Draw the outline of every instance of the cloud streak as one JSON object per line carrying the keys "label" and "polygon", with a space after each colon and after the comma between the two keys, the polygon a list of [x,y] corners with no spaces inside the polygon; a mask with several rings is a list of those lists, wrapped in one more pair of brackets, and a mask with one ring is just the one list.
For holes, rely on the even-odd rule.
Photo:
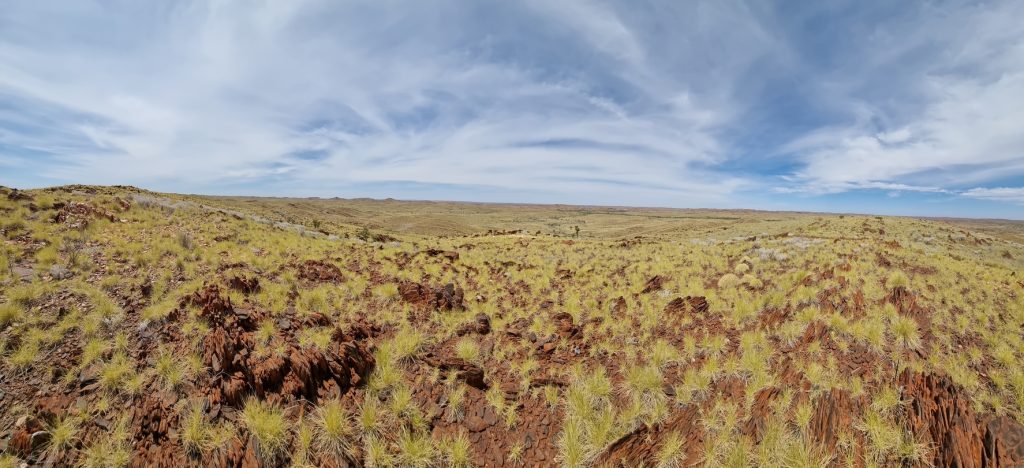
{"label": "cloud streak", "polygon": [[[688,206],[759,206],[767,198],[776,206],[799,208],[801,198],[848,192],[893,191],[1005,203],[1010,199],[970,195],[970,190],[1024,185],[1024,140],[1015,123],[1024,121],[1024,28],[1012,21],[1024,13],[1016,2],[916,4],[898,12],[819,6],[790,11],[787,3],[703,2],[433,2],[429,3],[302,1],[290,2],[74,3],[57,7],[18,1],[0,16],[0,162],[10,184],[130,183],[158,189],[223,193],[359,196],[384,190],[395,197]],[[838,41],[826,31],[860,35],[857,43]],[[836,44],[825,51],[808,47],[819,43]]]}

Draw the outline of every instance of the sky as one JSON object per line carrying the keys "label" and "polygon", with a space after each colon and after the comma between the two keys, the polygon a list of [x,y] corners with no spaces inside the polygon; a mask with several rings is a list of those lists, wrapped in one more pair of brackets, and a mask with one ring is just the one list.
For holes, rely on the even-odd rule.
{"label": "sky", "polygon": [[676,207],[741,208],[1024,219],[1024,1],[776,1],[390,0],[186,1],[71,1],[7,0],[0,12],[0,184],[25,188],[73,183],[134,185],[160,191],[214,194],[385,198]]}

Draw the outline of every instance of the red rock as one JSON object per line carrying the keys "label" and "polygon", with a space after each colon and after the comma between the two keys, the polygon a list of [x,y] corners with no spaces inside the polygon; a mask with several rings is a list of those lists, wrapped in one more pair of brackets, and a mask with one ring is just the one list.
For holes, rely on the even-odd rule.
{"label": "red rock", "polygon": [[627,303],[624,297],[620,296],[614,301],[612,308],[614,315],[619,317],[623,317],[627,311]]}
{"label": "red rock", "polygon": [[1024,454],[1022,444],[1024,440],[1024,426],[1008,418],[996,418],[990,422],[984,421],[974,413],[969,397],[946,376],[914,374],[905,371],[899,378],[905,394],[911,401],[907,411],[907,425],[917,437],[934,446],[932,464],[942,467],[1024,466]]}
{"label": "red rock", "polygon": [[229,280],[229,288],[240,291],[246,294],[250,294],[258,292],[260,289],[259,279],[256,277],[247,277],[236,275]]}
{"label": "red rock", "polygon": [[299,278],[315,282],[324,282],[337,283],[345,281],[341,271],[336,265],[327,262],[312,260],[308,260],[296,266]]}
{"label": "red rock", "polygon": [[655,275],[646,282],[642,291],[641,292],[645,294],[657,291],[663,289],[663,283],[668,279],[660,275]]}
{"label": "red rock", "polygon": [[413,304],[421,309],[434,310],[448,310],[459,309],[465,309],[464,292],[461,288],[449,283],[442,287],[432,288],[422,284],[409,282],[404,282],[399,285],[399,294],[403,301]]}

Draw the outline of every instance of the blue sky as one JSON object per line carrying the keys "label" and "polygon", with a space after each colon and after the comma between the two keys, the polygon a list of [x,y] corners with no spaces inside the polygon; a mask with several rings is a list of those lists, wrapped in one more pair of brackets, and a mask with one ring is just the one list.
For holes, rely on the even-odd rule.
{"label": "blue sky", "polygon": [[0,11],[0,185],[34,187],[69,183],[130,184],[157,190],[192,193],[354,197],[834,211],[921,215],[1024,218],[1024,20],[1024,2],[856,1],[791,2],[675,1],[335,1],[331,0],[170,2],[13,0]]}

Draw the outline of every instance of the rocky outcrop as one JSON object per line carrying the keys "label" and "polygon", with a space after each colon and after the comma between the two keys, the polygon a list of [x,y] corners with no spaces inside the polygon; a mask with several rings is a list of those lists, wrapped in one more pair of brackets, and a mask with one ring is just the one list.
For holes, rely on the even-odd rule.
{"label": "rocky outcrop", "polygon": [[61,206],[58,210],[53,219],[54,223],[62,224],[73,229],[84,229],[92,219],[105,219],[113,223],[118,220],[114,214],[110,212],[86,203],[76,202],[70,202]]}
{"label": "rocky outcrop", "polygon": [[[210,367],[213,374],[207,389],[211,405],[225,404],[235,406],[241,404],[249,393],[263,399],[275,395],[287,400],[302,398],[314,402],[325,396],[338,396],[364,381],[375,364],[369,348],[362,341],[340,332],[336,332],[327,348],[300,347],[285,335],[274,351],[257,352],[253,332],[256,319],[251,311],[234,308],[216,285],[210,285],[195,294],[188,300],[201,307],[200,315],[210,323],[211,331],[204,339],[202,353],[204,364]],[[302,319],[304,327],[323,326],[328,321],[324,316],[313,315]]]}
{"label": "rocky outcrop", "polygon": [[647,280],[642,291],[641,292],[645,294],[657,291],[662,290],[664,284],[668,279],[660,275],[656,275]]}
{"label": "rocky outcrop", "polygon": [[307,260],[295,266],[299,278],[308,281],[322,283],[339,283],[345,280],[339,267],[331,263],[314,260]]}
{"label": "rocky outcrop", "polygon": [[919,439],[931,444],[933,448],[933,465],[939,467],[1013,467],[1024,466],[1024,425],[1005,417],[987,419],[980,417],[973,410],[969,397],[946,376],[914,374],[905,371],[900,378],[905,398],[910,399],[906,424]]}
{"label": "rocky outcrop", "polygon": [[485,335],[490,333],[491,329],[490,317],[486,314],[480,313],[476,315],[473,321],[462,325],[455,333],[459,336],[463,336],[469,334],[474,334]]}
{"label": "rocky outcrop", "polygon": [[464,292],[462,288],[450,283],[442,287],[435,287],[433,288],[423,284],[410,282],[404,282],[399,285],[399,294],[402,300],[422,309],[433,310],[460,310],[465,308]]}
{"label": "rocky outcrop", "polygon": [[423,253],[430,257],[440,257],[446,259],[451,262],[459,260],[460,256],[458,252],[452,251],[448,251],[437,249],[430,248],[423,251]]}
{"label": "rocky outcrop", "polygon": [[704,435],[699,423],[697,406],[689,405],[680,410],[663,422],[650,427],[642,427],[626,435],[611,445],[600,454],[593,464],[594,466],[609,467],[657,466],[657,455],[667,434],[675,432],[683,439],[686,457],[678,466],[690,466],[699,462],[699,451],[703,444]]}
{"label": "rocky outcrop", "polygon": [[433,367],[437,368],[443,373],[454,371],[458,379],[462,380],[469,386],[482,390],[487,390],[488,386],[485,381],[483,369],[479,366],[463,359],[455,357],[447,357],[428,355],[423,358],[423,362]]}
{"label": "rocky outcrop", "polygon": [[704,296],[687,296],[682,298],[675,298],[667,304],[664,310],[667,315],[679,315],[687,313],[704,314],[708,312],[709,308],[709,304]]}
{"label": "rocky outcrop", "polygon": [[232,289],[248,294],[259,292],[260,288],[260,285],[258,277],[248,277],[237,275],[228,280],[228,286]]}

